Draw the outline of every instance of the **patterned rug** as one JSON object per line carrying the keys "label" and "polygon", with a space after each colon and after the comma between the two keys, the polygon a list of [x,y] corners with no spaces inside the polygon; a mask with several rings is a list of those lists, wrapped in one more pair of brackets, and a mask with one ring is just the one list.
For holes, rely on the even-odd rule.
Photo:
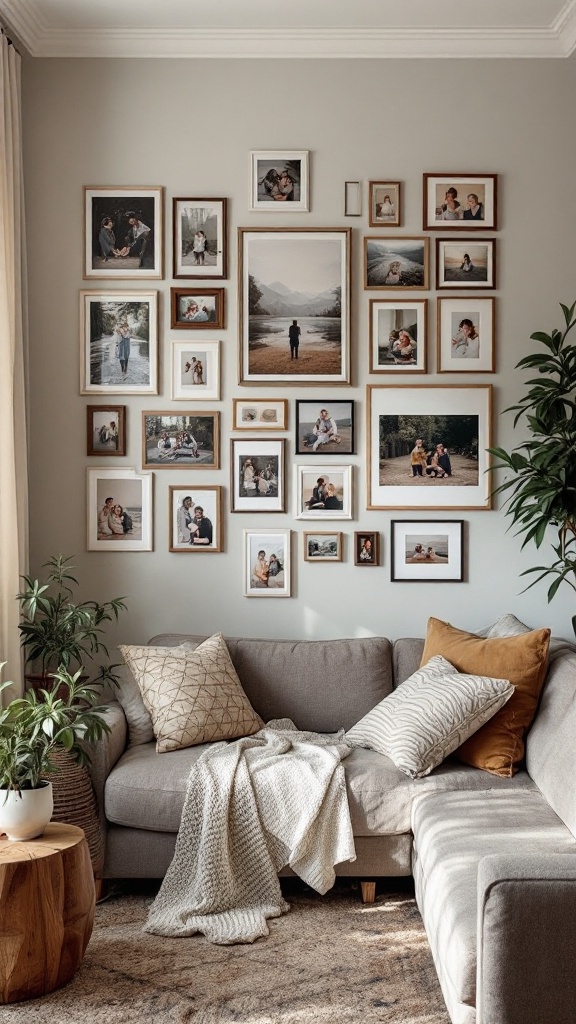
{"label": "patterned rug", "polygon": [[269,922],[271,935],[251,945],[219,946],[209,944],[204,937],[164,938],[141,932],[155,889],[141,885],[109,898],[97,907],[95,928],[81,968],[70,985],[42,999],[1,1007],[0,1018],[4,1024],[277,1024],[450,1024],[422,926],[410,889],[397,882],[394,891],[382,891],[373,905],[362,905],[357,887],[343,879],[326,897],[319,896],[297,880],[284,880],[283,889],[292,911]]}

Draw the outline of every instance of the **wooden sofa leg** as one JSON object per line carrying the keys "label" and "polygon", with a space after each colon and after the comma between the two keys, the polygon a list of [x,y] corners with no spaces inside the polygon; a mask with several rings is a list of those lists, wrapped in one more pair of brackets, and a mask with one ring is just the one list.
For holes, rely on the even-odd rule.
{"label": "wooden sofa leg", "polygon": [[372,904],[375,902],[376,890],[376,881],[360,881],[362,900],[363,904]]}

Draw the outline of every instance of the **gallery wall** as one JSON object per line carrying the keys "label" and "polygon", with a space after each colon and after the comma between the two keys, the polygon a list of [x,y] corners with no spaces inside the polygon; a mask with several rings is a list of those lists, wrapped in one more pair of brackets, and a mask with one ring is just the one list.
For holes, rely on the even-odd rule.
{"label": "gallery wall", "polygon": [[[407,61],[26,59],[22,68],[30,306],[31,572],[53,553],[73,554],[86,599],[126,595],[129,611],[111,639],[137,643],[163,631],[306,638],[371,635],[423,635],[430,613],[472,630],[511,610],[530,624],[547,625],[569,636],[572,610],[569,590],[548,606],[543,584],[521,595],[520,573],[540,558],[532,548],[522,552],[501,511],[366,511],[366,385],[397,381],[368,374],[368,300],[380,294],[363,289],[363,235],[378,233],[368,227],[367,183],[370,178],[403,182],[403,224],[390,234],[422,235],[422,173],[498,173],[499,182],[498,268],[496,296],[496,374],[436,374],[436,289],[410,294],[430,300],[428,375],[401,379],[407,383],[492,384],[494,388],[494,440],[507,447],[522,440],[503,410],[520,396],[523,382],[514,364],[531,349],[530,332],[559,325],[559,302],[576,299],[574,247],[576,208],[572,198],[576,143],[572,122],[576,64],[571,61]],[[183,335],[170,329],[172,197],[223,196],[229,199],[229,277],[225,282],[227,306],[226,328],[221,331],[222,400],[197,406],[221,412],[221,469],[154,473],[154,551],[86,551],[86,469],[108,465],[141,468],[141,411],[185,408],[170,399],[170,346]],[[165,278],[128,285],[159,291],[160,393],[156,396],[116,396],[127,408],[127,455],[110,461],[86,456],[86,406],[104,400],[79,394],[79,291],[103,284],[83,281],[83,186],[165,187]],[[352,387],[238,386],[237,227],[285,226],[352,227]],[[301,535],[311,524],[294,518],[293,464],[311,461],[294,453],[294,400],[312,400],[354,399],[357,419],[357,452],[341,461],[354,465],[353,520],[327,524],[344,533],[344,558],[339,564],[304,562]],[[229,446],[233,398],[267,396],[289,399],[287,513],[260,515],[230,512]],[[399,583],[390,581],[390,521],[433,517],[465,520],[465,577],[462,583]],[[250,150],[309,150],[311,180],[310,211],[279,219],[271,213],[250,213]],[[224,486],[224,552],[201,556],[169,552],[168,487],[188,483]],[[243,596],[243,530],[252,527],[292,529],[292,597],[253,600]],[[381,552],[379,567],[354,566],[353,532],[362,529],[380,532]],[[364,181],[363,217],[344,217],[344,181]]]}

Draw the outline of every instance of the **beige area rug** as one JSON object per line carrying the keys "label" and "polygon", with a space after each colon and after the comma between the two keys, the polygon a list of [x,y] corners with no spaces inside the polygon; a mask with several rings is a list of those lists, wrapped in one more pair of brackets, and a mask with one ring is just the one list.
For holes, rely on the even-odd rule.
{"label": "beige area rug", "polygon": [[298,881],[284,880],[283,888],[292,910],[281,918],[269,921],[271,935],[251,945],[217,946],[209,944],[203,936],[170,939],[141,932],[154,891],[150,887],[110,898],[98,906],[94,931],[80,971],[68,986],[44,998],[0,1008],[1,1024],[233,1024],[413,1024],[449,1024],[420,917],[410,891],[382,892],[374,905],[362,906],[357,888],[342,880],[333,891],[322,898]]}

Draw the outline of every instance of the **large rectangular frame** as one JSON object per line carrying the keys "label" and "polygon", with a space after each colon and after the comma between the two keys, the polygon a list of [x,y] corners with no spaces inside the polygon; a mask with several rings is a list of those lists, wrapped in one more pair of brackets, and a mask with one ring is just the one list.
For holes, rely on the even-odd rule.
{"label": "large rectangular frame", "polygon": [[[121,187],[106,187],[84,186],[84,279],[163,279],[163,188]],[[141,233],[134,238],[132,245],[135,251],[132,255],[121,256],[114,254],[124,251],[127,236],[121,237],[120,232],[131,228],[129,213],[135,214],[143,227],[138,229]],[[108,220],[112,225],[111,231],[105,227]],[[125,259],[130,260],[130,267],[126,265]]]}
{"label": "large rectangular frame", "polygon": [[[158,394],[158,291],[99,291],[81,290],[80,295],[80,394],[86,395],[139,394]],[[132,375],[136,357],[143,359],[142,346],[148,346],[148,381],[143,384],[138,383],[126,384],[128,377],[123,375],[123,353],[119,322],[122,308],[128,306],[140,306],[148,303],[148,339],[129,333],[128,352],[128,366]],[[112,332],[93,339],[93,331],[98,321],[97,310],[92,308],[93,304],[103,307],[117,305],[116,313],[108,312],[109,322],[105,327],[104,310],[99,310],[104,330],[110,328]],[[92,383],[93,368],[96,361],[100,363],[101,373],[109,376],[110,383]],[[141,376],[141,365],[135,379]]]}

